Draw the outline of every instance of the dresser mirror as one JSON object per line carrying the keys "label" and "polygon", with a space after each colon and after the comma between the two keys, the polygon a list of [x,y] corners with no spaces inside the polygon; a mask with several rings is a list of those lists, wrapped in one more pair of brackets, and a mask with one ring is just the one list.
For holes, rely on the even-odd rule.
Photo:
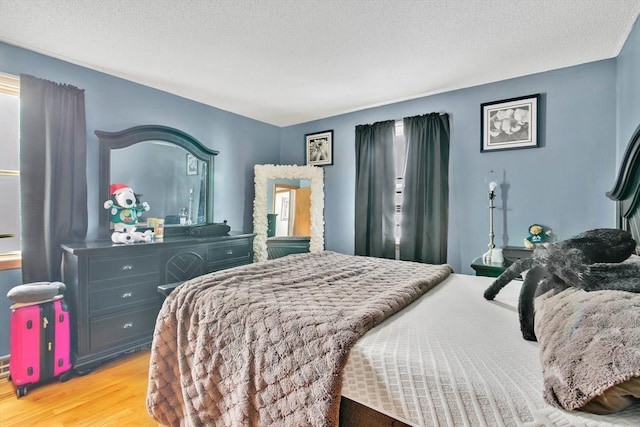
{"label": "dresser mirror", "polygon": [[253,223],[255,236],[254,243],[254,261],[262,261],[268,259],[267,248],[268,239],[290,238],[292,239],[309,237],[309,252],[318,252],[324,250],[324,227],[323,210],[324,206],[323,177],[323,169],[313,166],[271,165],[256,165],[254,169],[255,173],[255,191]]}
{"label": "dresser mirror", "polygon": [[109,239],[113,227],[109,220],[109,211],[103,207],[103,203],[111,198],[110,185],[116,183],[122,183],[132,188],[139,196],[141,202],[147,202],[151,208],[140,219],[138,226],[144,229],[147,218],[159,218],[165,220],[165,235],[183,234],[177,229],[180,227],[213,223],[213,181],[214,159],[218,152],[207,148],[194,138],[184,132],[169,127],[153,125],[145,125],[131,128],[117,132],[94,131],[99,138],[99,182],[100,206],[99,239]]}

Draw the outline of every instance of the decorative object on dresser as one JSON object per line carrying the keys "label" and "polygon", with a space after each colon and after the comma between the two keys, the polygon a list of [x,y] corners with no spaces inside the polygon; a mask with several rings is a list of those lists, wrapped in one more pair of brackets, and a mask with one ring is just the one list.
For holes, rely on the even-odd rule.
{"label": "decorative object on dresser", "polygon": [[541,94],[535,94],[521,97],[489,102],[481,104],[481,152],[525,148],[534,148],[539,146],[538,137],[538,106]]}
{"label": "decorative object on dresser", "polygon": [[[324,224],[323,213],[324,203],[323,180],[323,169],[315,166],[277,165],[255,165],[255,192],[253,222],[256,235],[254,242],[254,258],[256,262],[293,253],[308,252],[318,252],[324,250]],[[287,208],[288,217],[283,220],[281,213],[283,203]],[[273,229],[269,230],[269,215]]]}
{"label": "decorative object on dresser", "polygon": [[221,223],[215,223],[204,225],[189,227],[187,234],[194,237],[215,236],[227,235],[230,231],[230,227],[227,223],[227,220],[225,220]]}
{"label": "decorative object on dresser", "polygon": [[110,221],[113,225],[114,231],[111,236],[112,243],[123,243],[150,242],[152,233],[150,230],[143,232],[136,231],[139,217],[145,212],[150,210],[150,205],[146,202],[139,203],[138,197],[130,187],[125,184],[117,183],[110,185],[110,199],[104,202],[103,207],[109,211]]}

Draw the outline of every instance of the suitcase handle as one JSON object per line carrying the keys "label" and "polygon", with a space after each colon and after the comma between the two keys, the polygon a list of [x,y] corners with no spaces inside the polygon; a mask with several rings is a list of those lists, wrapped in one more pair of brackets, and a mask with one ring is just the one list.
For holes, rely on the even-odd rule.
{"label": "suitcase handle", "polygon": [[121,269],[123,270],[121,271],[129,271],[133,269],[133,266],[131,265],[123,265]]}
{"label": "suitcase handle", "polygon": [[133,326],[133,322],[129,322],[123,325],[123,329],[125,329],[132,328]]}
{"label": "suitcase handle", "polygon": [[132,292],[126,292],[122,294],[121,298],[124,299],[132,297]]}

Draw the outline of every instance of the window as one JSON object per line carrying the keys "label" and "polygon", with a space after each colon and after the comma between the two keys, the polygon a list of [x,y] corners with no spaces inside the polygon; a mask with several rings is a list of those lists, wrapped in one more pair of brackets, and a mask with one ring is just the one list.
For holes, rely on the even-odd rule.
{"label": "window", "polygon": [[20,110],[19,87],[19,77],[0,73],[0,150],[2,154],[0,158],[0,195],[3,210],[0,218],[0,269],[20,268],[20,214],[19,191],[19,124]]}
{"label": "window", "polygon": [[405,142],[403,120],[396,120],[395,127],[395,138],[396,164],[395,168],[396,172],[396,183],[395,206],[395,231],[394,235],[395,239],[395,258],[399,259],[400,242],[401,234],[401,226],[402,206],[404,186],[403,175],[404,177],[405,157]]}

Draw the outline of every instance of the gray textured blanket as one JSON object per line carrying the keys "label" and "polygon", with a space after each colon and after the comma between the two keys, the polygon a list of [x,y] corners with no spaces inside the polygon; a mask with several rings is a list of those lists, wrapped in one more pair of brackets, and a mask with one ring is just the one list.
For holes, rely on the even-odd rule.
{"label": "gray textured blanket", "polygon": [[147,407],[154,420],[166,425],[286,426],[336,426],[338,421],[342,371],[351,346],[368,330],[404,307],[448,276],[452,272],[448,265],[438,266],[322,252],[318,254],[300,254],[202,276],[182,285],[167,298],[158,317],[151,353]]}
{"label": "gray textured blanket", "polygon": [[544,395],[546,401],[552,405],[567,410],[574,410],[580,408],[610,388],[626,381],[633,377],[640,377],[640,294],[610,290],[591,292],[570,288],[558,293],[551,291],[535,299],[535,330],[539,343],[545,390]]}

